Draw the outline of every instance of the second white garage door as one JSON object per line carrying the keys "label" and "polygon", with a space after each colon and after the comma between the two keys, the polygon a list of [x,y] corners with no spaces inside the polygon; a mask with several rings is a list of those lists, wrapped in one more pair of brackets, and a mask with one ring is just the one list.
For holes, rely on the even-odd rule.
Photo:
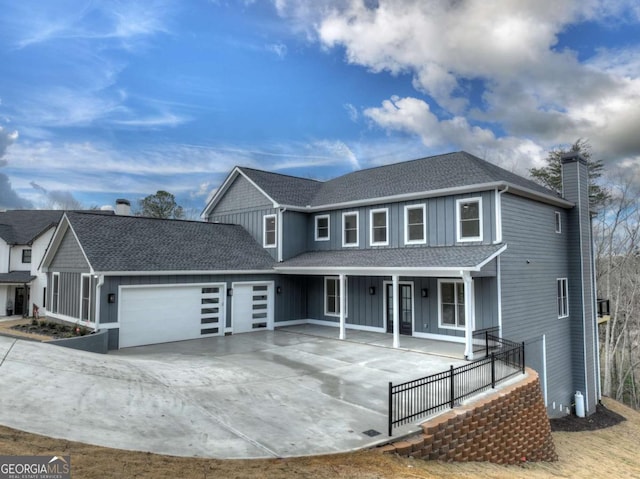
{"label": "second white garage door", "polygon": [[273,320],[274,316],[273,307],[273,282],[252,282],[250,283],[233,283],[232,320],[232,329],[234,334],[248,332],[257,331],[263,329],[273,329]]}
{"label": "second white garage door", "polygon": [[127,347],[192,339],[224,333],[226,288],[224,283],[216,284],[182,285],[165,285],[121,287],[119,306],[119,347]]}

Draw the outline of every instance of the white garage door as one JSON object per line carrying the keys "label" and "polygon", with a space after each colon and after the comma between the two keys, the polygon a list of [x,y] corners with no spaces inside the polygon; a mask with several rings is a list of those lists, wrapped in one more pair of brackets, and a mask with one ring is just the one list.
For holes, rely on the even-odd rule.
{"label": "white garage door", "polygon": [[122,287],[120,294],[119,320],[120,324],[119,339],[119,347],[127,347],[192,339],[224,333],[225,313],[225,283],[220,284],[152,286],[136,287]]}
{"label": "white garage door", "polygon": [[261,330],[262,329],[273,329],[273,283],[233,283],[232,320],[232,329],[234,334]]}

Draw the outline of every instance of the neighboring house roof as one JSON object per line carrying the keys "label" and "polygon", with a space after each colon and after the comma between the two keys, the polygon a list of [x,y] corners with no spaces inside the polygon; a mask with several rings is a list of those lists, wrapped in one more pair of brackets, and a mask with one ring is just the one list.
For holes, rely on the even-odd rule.
{"label": "neighboring house roof", "polygon": [[29,245],[46,230],[57,225],[65,211],[59,210],[9,210],[0,213],[0,237],[8,244],[14,245],[18,244],[23,245]]}
{"label": "neighboring house roof", "polygon": [[[246,175],[260,190],[278,205],[300,208],[311,208],[318,209],[352,203],[371,201],[417,194],[492,185],[508,185],[535,195],[540,195],[552,200],[563,201],[557,193],[534,182],[463,151],[381,166],[357,171],[323,182],[241,167],[235,169],[225,183],[239,171]],[[225,192],[222,187],[205,208],[204,213],[207,214]]]}
{"label": "neighboring house roof", "polygon": [[107,216],[77,212],[67,212],[66,217],[93,271],[97,272],[200,271],[228,271],[271,270],[274,260],[250,235],[243,227],[235,225],[125,216]]}
{"label": "neighboring house roof", "polygon": [[501,244],[495,245],[480,245],[412,248],[348,249],[325,251],[319,251],[304,253],[276,265],[275,269],[294,272],[296,269],[302,271],[312,269],[334,269],[340,270],[373,268],[378,269],[444,270],[461,271],[459,270],[478,271],[487,263],[505,250],[507,245]]}
{"label": "neighboring house roof", "polygon": [[31,275],[29,271],[15,271],[8,273],[0,273],[0,284],[26,284],[30,282],[37,277]]}

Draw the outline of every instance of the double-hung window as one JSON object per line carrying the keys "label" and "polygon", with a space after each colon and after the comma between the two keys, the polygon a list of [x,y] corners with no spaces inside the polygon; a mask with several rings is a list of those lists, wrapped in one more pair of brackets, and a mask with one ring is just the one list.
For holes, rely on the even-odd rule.
{"label": "double-hung window", "polygon": [[52,294],[51,309],[52,313],[57,313],[59,308],[59,297],[60,277],[59,273],[52,273]]}
{"label": "double-hung window", "polygon": [[383,208],[381,209],[375,209],[370,211],[370,244],[373,246],[385,246],[389,244],[388,237],[388,208]]}
{"label": "double-hung window", "polygon": [[91,321],[91,307],[93,292],[92,277],[91,275],[83,274],[81,284],[81,319],[84,321]]}
{"label": "double-hung window", "polygon": [[277,247],[277,215],[273,214],[271,215],[265,215],[263,219],[263,246],[266,248]]}
{"label": "double-hung window", "polygon": [[557,296],[558,318],[565,318],[569,316],[568,289],[568,282],[567,278],[558,278],[557,281]]}
{"label": "double-hung window", "polygon": [[355,212],[348,212],[342,213],[343,230],[342,235],[342,247],[357,247],[359,244],[359,238],[358,229],[359,215],[357,211]]}
{"label": "double-hung window", "polygon": [[482,203],[481,198],[465,198],[456,200],[457,234],[457,242],[483,241],[482,214]]}
{"label": "double-hung window", "polygon": [[32,259],[32,250],[30,249],[26,249],[22,250],[22,263],[25,264],[31,263]]}
{"label": "double-hung window", "polygon": [[447,329],[461,329],[465,327],[465,296],[464,283],[460,281],[441,280],[438,284],[439,290],[439,327]]}
{"label": "double-hung window", "polygon": [[420,204],[418,205],[408,205],[404,207],[405,227],[405,244],[422,244],[426,243],[426,209],[425,204]]}
{"label": "double-hung window", "polygon": [[562,232],[561,213],[557,211],[556,211],[554,215],[555,217],[555,232],[559,234]]}
{"label": "double-hung window", "polygon": [[[330,316],[340,316],[340,311],[341,300],[340,293],[340,282],[339,277],[325,277],[325,315]],[[348,299],[346,280],[345,282],[345,306],[347,303],[347,297]],[[347,307],[344,315],[348,309]]]}
{"label": "double-hung window", "polygon": [[315,217],[315,241],[328,241],[330,238],[330,215],[319,215]]}

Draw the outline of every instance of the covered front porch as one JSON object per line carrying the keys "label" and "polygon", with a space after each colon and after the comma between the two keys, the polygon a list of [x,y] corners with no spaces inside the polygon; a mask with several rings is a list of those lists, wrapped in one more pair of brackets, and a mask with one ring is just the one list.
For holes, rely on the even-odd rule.
{"label": "covered front porch", "polygon": [[[306,253],[279,264],[275,269],[287,275],[305,276],[307,303],[307,318],[303,321],[283,321],[282,326],[334,326],[329,328],[311,331],[345,340],[357,335],[356,341],[368,341],[395,348],[433,352],[443,351],[446,356],[474,359],[474,331],[493,328],[500,334],[501,324],[500,272],[499,255],[506,249],[506,245],[478,245],[449,247],[324,251]],[[451,354],[452,348],[446,345],[456,344],[455,353]]]}
{"label": "covered front porch", "polygon": [[29,271],[15,271],[7,273],[0,273],[0,316],[10,316],[14,315],[25,316],[29,315],[29,306],[30,286],[35,277],[31,275]]}

